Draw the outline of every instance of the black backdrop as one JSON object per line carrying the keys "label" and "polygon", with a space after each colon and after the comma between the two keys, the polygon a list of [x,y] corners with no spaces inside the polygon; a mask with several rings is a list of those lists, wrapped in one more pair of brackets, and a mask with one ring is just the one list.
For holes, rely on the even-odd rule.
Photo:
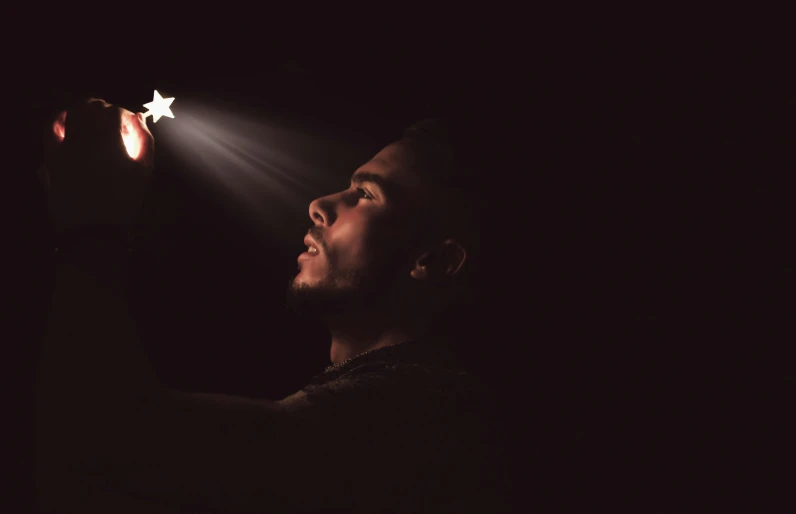
{"label": "black backdrop", "polygon": [[[493,308],[482,311],[485,329],[466,343],[464,353],[496,391],[506,413],[518,501],[546,511],[721,512],[779,511],[781,494],[795,479],[788,444],[793,397],[793,276],[792,231],[794,83],[788,70],[785,40],[755,46],[733,39],[700,42],[591,39],[524,46],[517,41],[487,44],[474,35],[440,44],[364,39],[345,49],[329,44],[270,44],[256,40],[192,39],[183,25],[175,38],[134,46],[145,58],[138,73],[113,50],[65,48],[28,67],[12,109],[12,243],[7,247],[13,262],[10,296],[16,324],[4,342],[3,368],[13,437],[8,439],[7,501],[29,501],[29,392],[37,333],[44,320],[48,287],[46,213],[33,174],[41,158],[41,128],[55,111],[82,97],[95,96],[135,109],[156,87],[180,98],[180,92],[228,99],[315,133],[359,145],[329,166],[329,173],[344,175],[408,124],[429,115],[466,112],[480,117],[485,149],[495,157],[483,183],[492,208],[485,222],[494,253],[484,268],[482,294]],[[282,297],[309,220],[302,215],[284,219],[295,231],[295,246],[251,230],[209,192],[191,181],[165,148],[159,156],[154,227],[163,226],[141,271],[136,308],[150,353],[165,383],[172,387],[278,398],[299,388],[328,362],[327,338],[320,326],[300,326],[285,316]]]}

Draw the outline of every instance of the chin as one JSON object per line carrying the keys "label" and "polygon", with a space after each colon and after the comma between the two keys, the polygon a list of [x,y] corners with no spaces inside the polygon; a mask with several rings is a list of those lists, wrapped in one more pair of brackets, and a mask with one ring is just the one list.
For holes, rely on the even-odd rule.
{"label": "chin", "polygon": [[315,287],[320,285],[318,280],[314,280],[310,277],[306,276],[306,274],[300,272],[293,279],[291,284],[293,288],[298,289],[311,289]]}
{"label": "chin", "polygon": [[325,315],[338,309],[342,306],[341,297],[338,292],[325,287],[321,284],[317,282],[309,282],[298,275],[290,284],[287,293],[287,306],[300,319],[320,319]]}
{"label": "chin", "polygon": [[337,289],[326,280],[300,274],[292,280],[290,287],[290,291],[305,298],[324,297],[334,298],[338,293]]}

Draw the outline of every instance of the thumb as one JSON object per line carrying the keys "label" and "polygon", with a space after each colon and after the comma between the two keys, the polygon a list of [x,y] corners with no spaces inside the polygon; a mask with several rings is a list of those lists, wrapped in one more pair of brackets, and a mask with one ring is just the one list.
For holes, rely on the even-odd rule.
{"label": "thumb", "polygon": [[122,137],[128,154],[130,158],[146,166],[152,165],[154,139],[146,124],[145,118],[141,112],[134,114],[129,111],[124,111],[122,122]]}
{"label": "thumb", "polygon": [[142,163],[147,166],[151,166],[154,158],[154,137],[148,127],[143,113],[139,112],[135,115],[135,126],[142,144],[142,152],[141,157]]}

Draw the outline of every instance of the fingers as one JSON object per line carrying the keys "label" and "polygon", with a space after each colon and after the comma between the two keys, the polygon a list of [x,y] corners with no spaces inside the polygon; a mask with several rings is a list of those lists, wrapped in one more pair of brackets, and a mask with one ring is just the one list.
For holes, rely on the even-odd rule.
{"label": "fingers", "polygon": [[66,121],[67,111],[62,111],[56,118],[53,124],[53,132],[58,143],[64,140],[65,136],[65,125]]}
{"label": "fingers", "polygon": [[98,107],[106,107],[112,105],[107,103],[104,99],[92,98],[88,98],[85,102],[86,105],[92,105]]}
{"label": "fingers", "polygon": [[135,114],[128,110],[108,103],[101,99],[92,98],[69,110],[69,116],[64,110],[54,122],[53,127],[56,143],[66,141],[66,146],[77,152],[90,151],[96,155],[116,155],[122,158],[126,156],[139,163],[148,166],[152,164],[153,157],[154,139],[146,124],[142,113]]}
{"label": "fingers", "polygon": [[134,125],[139,134],[139,136],[142,142],[142,148],[141,159],[144,164],[151,167],[154,156],[154,138],[149,129],[146,123],[146,120],[143,113],[139,112],[135,116],[135,121]]}
{"label": "fingers", "polygon": [[143,113],[139,112],[134,115],[136,129],[140,131],[142,138],[153,140],[154,139],[149,128],[146,123],[146,119]]}
{"label": "fingers", "polygon": [[65,142],[70,146],[87,143],[95,144],[100,142],[106,149],[108,144],[113,144],[115,133],[119,128],[120,118],[119,108],[99,99],[90,99],[84,103],[69,110],[65,122]]}
{"label": "fingers", "polygon": [[121,108],[121,115],[122,119],[121,130],[122,137],[127,153],[131,159],[138,161],[145,165],[151,164],[153,155],[153,143],[154,139],[147,126],[142,113],[133,114],[133,113]]}

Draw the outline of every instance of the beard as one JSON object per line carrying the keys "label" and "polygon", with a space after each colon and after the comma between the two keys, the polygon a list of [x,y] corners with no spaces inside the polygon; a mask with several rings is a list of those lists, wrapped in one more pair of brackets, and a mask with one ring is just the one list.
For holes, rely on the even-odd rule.
{"label": "beard", "polygon": [[292,278],[288,285],[286,303],[289,311],[293,313],[298,319],[315,319],[363,306],[365,302],[361,287],[356,285],[342,286],[337,285],[341,277],[339,275],[318,284],[297,284]]}
{"label": "beard", "polygon": [[367,273],[362,270],[355,272],[344,272],[336,271],[327,276],[320,282],[312,284],[296,283],[294,277],[288,282],[286,302],[289,311],[299,319],[322,319],[345,313],[364,312],[389,308],[396,294],[397,270],[391,266],[384,266],[376,272],[371,268]]}

